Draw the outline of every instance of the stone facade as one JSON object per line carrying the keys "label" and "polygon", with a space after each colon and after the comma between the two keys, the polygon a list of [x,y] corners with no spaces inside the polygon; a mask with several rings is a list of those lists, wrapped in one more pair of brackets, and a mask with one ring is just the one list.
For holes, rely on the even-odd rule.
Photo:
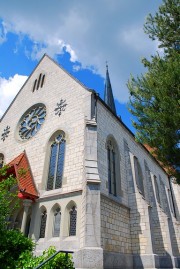
{"label": "stone facade", "polygon": [[[28,235],[37,243],[36,250],[37,254],[53,244],[57,249],[74,251],[74,259],[75,267],[79,269],[125,268],[180,268],[180,258],[179,254],[180,242],[180,202],[179,187],[172,179],[170,182],[166,173],[149,153],[144,146],[136,143],[133,135],[122,122],[107,106],[94,91],[89,90],[45,55],[24,85],[0,121],[0,156],[4,158],[4,162],[8,163],[24,151],[27,156],[35,184],[39,194],[39,198],[32,202],[27,199],[23,201],[21,209],[10,218],[17,223],[23,232],[28,231]],[[54,165],[63,160],[63,174],[60,187],[47,190],[47,181],[51,172],[50,168],[55,156],[51,160],[53,145],[58,145],[57,137],[63,135],[65,140],[64,160],[60,154]],[[28,111],[32,111],[33,107],[37,108],[37,104],[46,107],[46,115],[36,134],[29,139],[22,139],[24,130],[23,124],[20,137],[19,127]],[[28,119],[33,125],[42,119],[33,116]],[[72,211],[74,215],[72,225],[71,218]],[[58,219],[59,223],[55,223]]]}

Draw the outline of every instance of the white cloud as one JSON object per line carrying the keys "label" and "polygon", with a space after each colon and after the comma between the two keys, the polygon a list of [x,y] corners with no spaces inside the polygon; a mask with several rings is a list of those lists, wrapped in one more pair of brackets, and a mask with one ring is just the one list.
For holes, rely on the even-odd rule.
{"label": "white cloud", "polygon": [[141,0],[137,1],[127,0],[93,0],[89,1],[79,0],[78,1],[72,0],[61,0],[27,1],[15,1],[7,0],[5,1],[0,1],[0,16],[4,20],[6,31],[11,31],[18,34],[26,34],[35,42],[32,51],[25,50],[27,56],[38,60],[45,52],[54,58],[56,54],[63,53],[64,50],[69,52],[72,63],[77,60],[81,63],[81,67],[89,67],[93,66],[93,70],[101,75],[105,76],[105,61],[108,60],[110,70],[111,80],[115,96],[120,102],[126,102],[128,98],[128,93],[126,83],[131,73],[135,75],[142,72],[143,69],[140,62],[141,58],[154,53],[157,49],[156,44],[149,40],[143,32],[142,26],[145,21],[145,15],[156,10],[162,0],[150,1]]}
{"label": "white cloud", "polygon": [[73,67],[73,71],[77,72],[82,69],[80,65],[76,64],[74,64]]}
{"label": "white cloud", "polygon": [[14,77],[9,77],[11,78],[7,79],[0,77],[0,117],[2,116],[4,111],[7,109],[14,97],[20,89],[26,80],[28,76],[24,76],[16,74],[15,73]]}

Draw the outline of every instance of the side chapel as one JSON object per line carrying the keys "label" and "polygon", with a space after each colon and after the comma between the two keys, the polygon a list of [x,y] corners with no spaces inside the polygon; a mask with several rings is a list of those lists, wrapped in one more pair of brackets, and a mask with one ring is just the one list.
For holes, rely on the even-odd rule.
{"label": "side chapel", "polygon": [[74,252],[73,256],[75,267],[79,269],[101,269],[180,268],[180,187],[166,172],[144,146],[136,142],[134,136],[117,115],[108,70],[106,72],[104,101],[100,98],[96,92],[87,88],[45,54],[0,120],[0,167],[5,163],[9,165],[8,173],[14,174],[18,181],[18,196],[21,202],[21,207],[10,216],[10,228],[19,228],[27,236],[31,237],[36,243],[36,254],[40,254],[43,250],[53,245],[58,250],[69,250]]}

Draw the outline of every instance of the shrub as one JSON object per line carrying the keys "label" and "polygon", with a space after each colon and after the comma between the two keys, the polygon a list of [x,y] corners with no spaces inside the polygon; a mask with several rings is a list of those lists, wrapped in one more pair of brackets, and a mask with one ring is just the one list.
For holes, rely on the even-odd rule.
{"label": "shrub", "polygon": [[[46,260],[55,253],[56,253],[56,249],[54,247],[50,247],[49,249],[44,251],[42,255],[37,257],[35,255],[34,257],[31,251],[29,251],[23,252],[20,256],[18,262],[17,260],[16,267],[14,268],[20,269],[18,268],[25,269],[33,269],[41,263]],[[43,264],[42,269],[74,269],[73,263],[72,261],[72,257],[69,253],[66,257],[66,254],[62,253],[58,253],[55,257],[44,265]]]}
{"label": "shrub", "polygon": [[28,250],[28,251],[32,251],[34,246],[34,244],[31,239],[30,239],[26,237],[18,230],[4,230],[4,231],[0,233],[0,268],[3,269],[14,269],[15,267],[16,262],[19,258],[21,254],[22,253]]}

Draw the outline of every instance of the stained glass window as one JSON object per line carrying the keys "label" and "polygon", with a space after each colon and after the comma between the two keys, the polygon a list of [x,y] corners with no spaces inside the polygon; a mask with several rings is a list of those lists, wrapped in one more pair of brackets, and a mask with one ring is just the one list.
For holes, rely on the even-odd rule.
{"label": "stained glass window", "polygon": [[65,150],[65,139],[63,134],[59,134],[51,145],[51,151],[50,158],[49,169],[47,185],[47,190],[50,190],[60,188],[62,187],[62,181],[64,164]]}
{"label": "stained glass window", "polygon": [[77,211],[75,206],[73,206],[69,213],[70,215],[70,225],[69,232],[69,236],[75,236],[76,234],[76,229],[77,215]]}
{"label": "stained glass window", "polygon": [[45,105],[41,104],[34,106],[29,110],[25,113],[25,115],[21,121],[19,127],[19,134],[21,138],[21,139],[26,140],[30,139],[32,137],[38,132],[42,125],[45,120],[46,114],[46,109]]}
{"label": "stained glass window", "polygon": [[46,224],[47,214],[46,210],[44,210],[41,215],[41,222],[40,229],[40,233],[39,237],[42,238],[46,237],[45,236]]}
{"label": "stained glass window", "polygon": [[108,181],[109,189],[109,193],[115,195],[116,197],[116,156],[117,158],[116,154],[117,154],[114,143],[110,140],[109,140],[107,144],[107,151],[108,167]]}
{"label": "stained glass window", "polygon": [[60,208],[57,208],[54,213],[54,224],[53,237],[59,237],[60,231],[61,216],[61,213]]}
{"label": "stained glass window", "polygon": [[4,167],[3,166],[4,160],[4,156],[1,152],[0,155],[0,168]]}

